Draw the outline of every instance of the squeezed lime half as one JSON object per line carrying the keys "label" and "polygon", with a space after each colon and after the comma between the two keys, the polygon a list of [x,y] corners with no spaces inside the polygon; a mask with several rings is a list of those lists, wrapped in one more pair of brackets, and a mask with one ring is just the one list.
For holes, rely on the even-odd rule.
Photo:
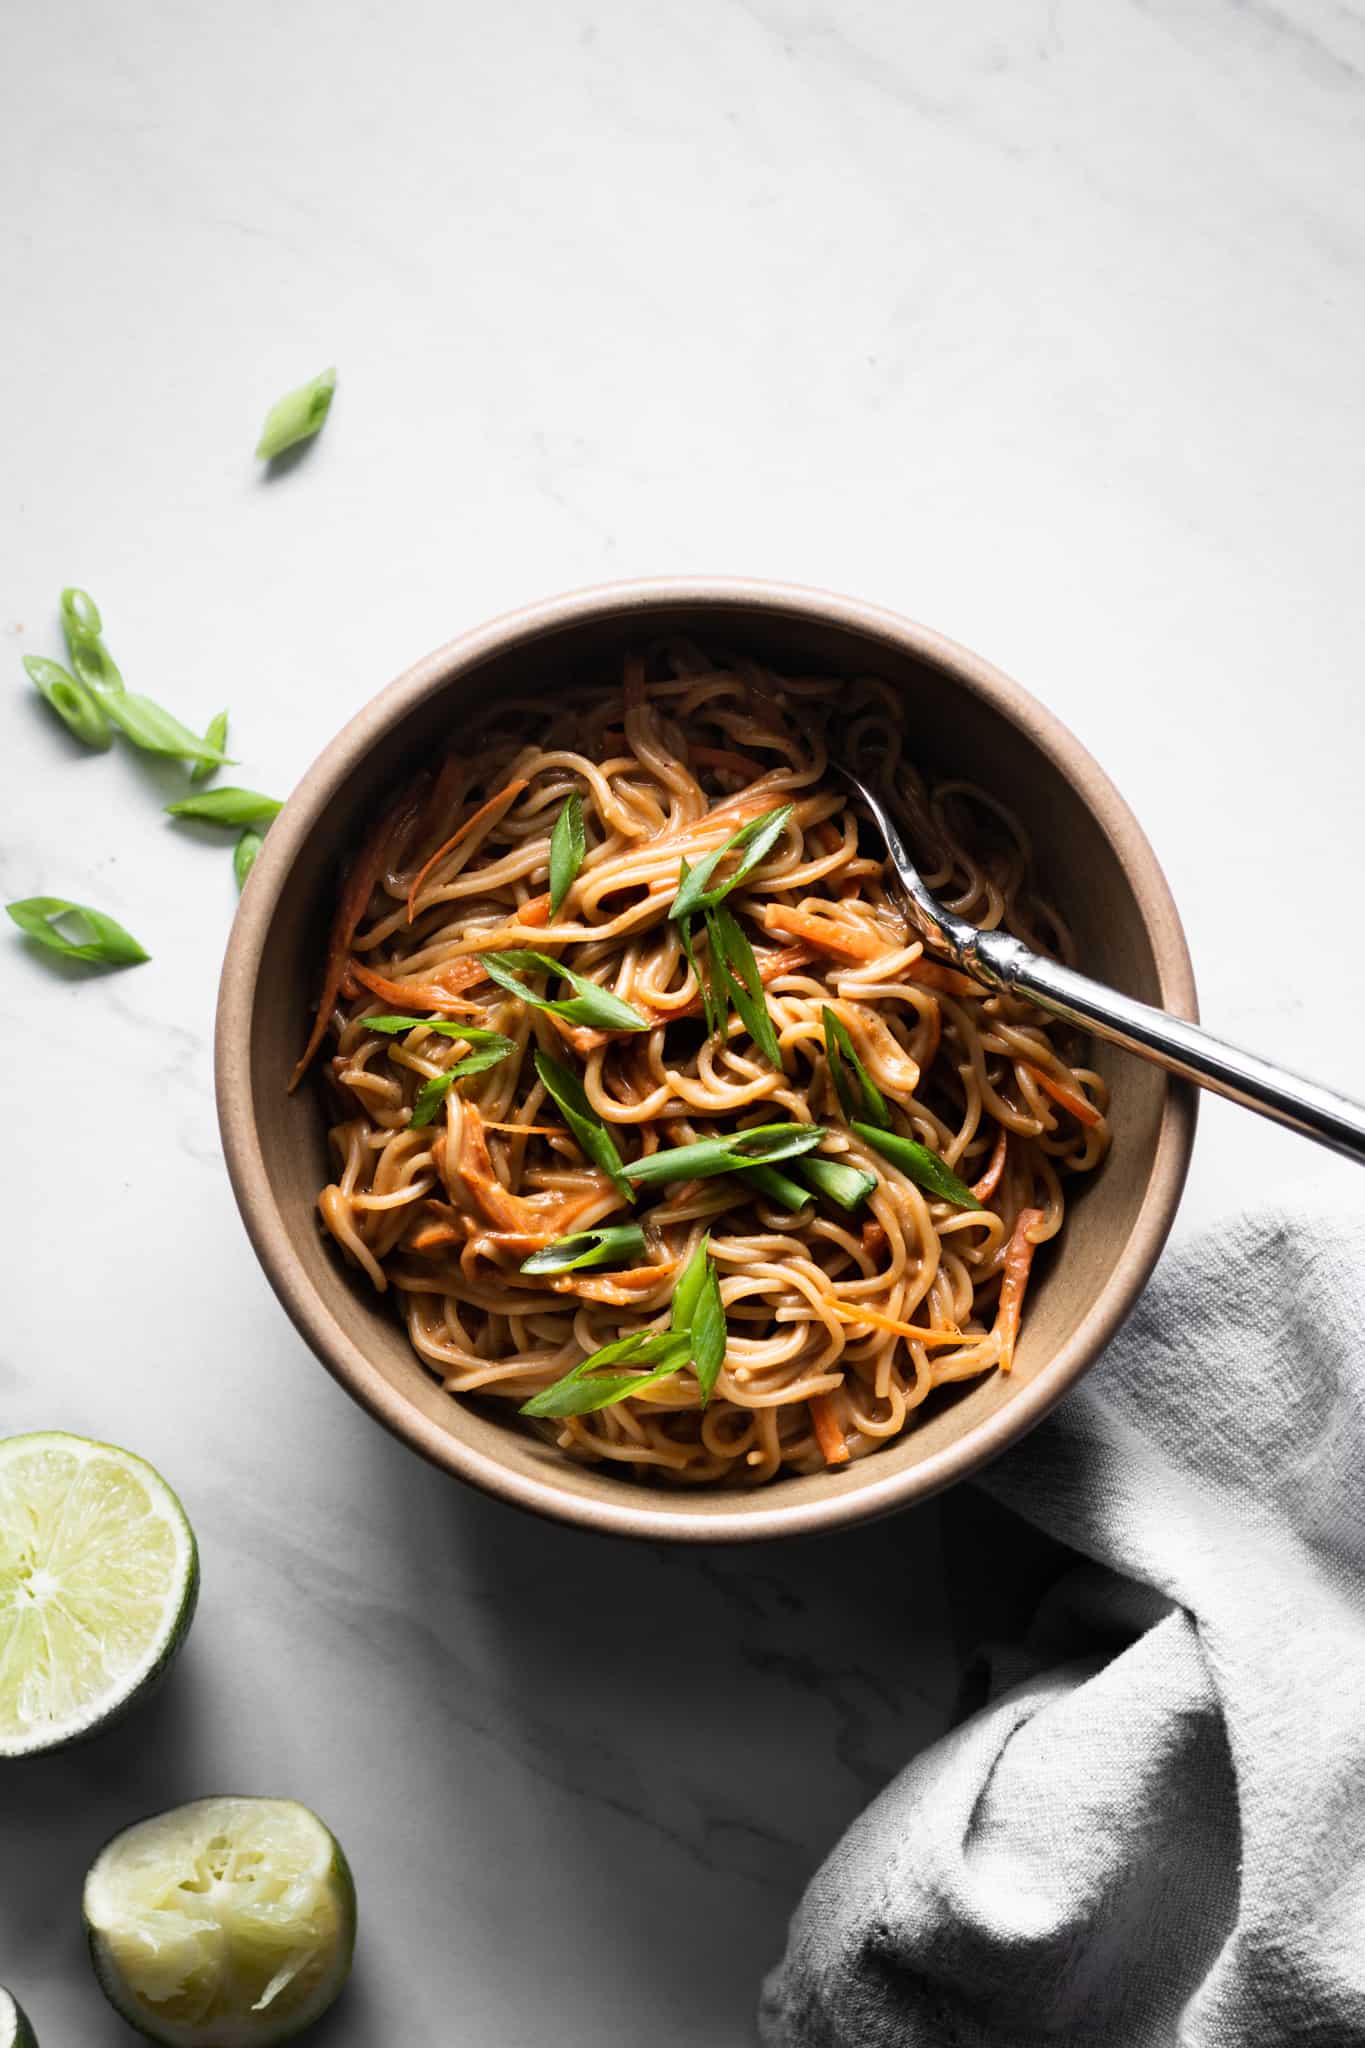
{"label": "squeezed lime half", "polygon": [[65,1433],[42,1432],[0,1440],[0,1759],[30,1755],[94,1732],[152,1688],[171,1662],[190,1625],[199,1586],[196,1542],[179,1501],[151,1466],[124,1450]]}
{"label": "squeezed lime half", "polygon": [[0,2048],[37,2048],[35,2037],[26,2016],[10,1992],[0,1985]]}
{"label": "squeezed lime half", "polygon": [[356,1928],[355,1890],[345,1858],[333,1835],[310,1809],[289,1800],[222,1796],[198,1801],[138,1823],[110,1841],[86,1877],[83,1906],[94,1968],[104,1993],[122,2016],[151,2039],[174,2048],[268,2048],[309,2026],[332,2004],[349,1975]]}

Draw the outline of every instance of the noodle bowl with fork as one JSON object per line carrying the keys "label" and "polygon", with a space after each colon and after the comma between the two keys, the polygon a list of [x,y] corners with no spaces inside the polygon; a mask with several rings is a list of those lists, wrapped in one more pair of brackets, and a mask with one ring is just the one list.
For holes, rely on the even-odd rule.
{"label": "noodle bowl with fork", "polygon": [[[961,780],[924,788],[906,755],[903,705],[882,683],[780,676],[746,660],[714,662],[692,645],[668,642],[626,662],[626,676],[499,703],[467,743],[404,789],[359,850],[341,891],[306,1065],[323,1046],[336,1176],[318,1198],[322,1220],[347,1259],[401,1304],[413,1346],[449,1393],[534,1407],[567,1378],[601,1389],[583,1363],[634,1332],[663,1339],[682,1275],[709,1265],[724,1313],[723,1353],[711,1383],[693,1358],[633,1377],[607,1402],[528,1421],[567,1455],[682,1484],[749,1484],[867,1456],[901,1433],[935,1387],[1010,1366],[1033,1249],[1062,1229],[1067,1180],[1098,1165],[1108,1145],[1105,1085],[1055,1023],[929,958],[892,897],[843,786],[827,774],[821,715],[835,697],[851,738],[886,762],[892,784],[914,788],[936,844],[919,849],[927,883],[963,916],[1069,958],[1069,934],[1033,888],[1024,833],[1001,803]],[[669,915],[687,869],[780,810],[787,812],[761,859],[723,896],[781,1056],[774,1065],[741,997],[717,1020],[691,967],[713,982],[715,931]],[[808,1157],[853,1167],[868,1192],[854,1205],[799,1186],[800,1206],[738,1170],[694,1180],[642,1162],[774,1123],[824,1131]],[[563,1239],[597,1231],[632,1239],[628,1259],[526,1273]],[[544,1007],[568,994],[551,960],[636,1014],[628,1030]],[[566,1067],[625,1177],[589,1146],[545,1078]],[[834,1028],[885,1115],[851,1118],[831,1051]],[[552,914],[550,889],[556,826],[576,798],[580,854]],[[444,1081],[492,1033],[498,1045],[451,1086]],[[483,964],[511,951],[520,963],[510,988]],[[741,864],[742,842],[712,870],[722,889]]]}

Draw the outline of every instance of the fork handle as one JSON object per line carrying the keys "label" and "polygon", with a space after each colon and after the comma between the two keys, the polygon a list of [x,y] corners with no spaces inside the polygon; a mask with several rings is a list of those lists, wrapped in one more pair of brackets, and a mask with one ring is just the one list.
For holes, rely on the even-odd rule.
{"label": "fork handle", "polygon": [[1196,1025],[1124,995],[1069,968],[1032,952],[1016,939],[999,932],[976,933],[960,950],[962,966],[991,986],[1010,988],[1059,1019],[1082,1028],[1183,1078],[1287,1126],[1365,1165],[1365,1105],[1225,1042]]}

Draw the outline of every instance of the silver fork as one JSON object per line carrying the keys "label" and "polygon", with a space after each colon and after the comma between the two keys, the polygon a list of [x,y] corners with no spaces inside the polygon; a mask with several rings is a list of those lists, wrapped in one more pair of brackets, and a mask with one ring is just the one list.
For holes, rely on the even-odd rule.
{"label": "silver fork", "polygon": [[914,922],[934,949],[988,989],[1015,992],[1050,1014],[1297,1131],[1358,1162],[1365,1163],[1365,1105],[1227,1043],[1191,1023],[1129,997],[1032,950],[1007,932],[982,930],[946,909],[928,888],[885,806],[867,782],[833,757],[828,766],[860,800],[881,833]]}

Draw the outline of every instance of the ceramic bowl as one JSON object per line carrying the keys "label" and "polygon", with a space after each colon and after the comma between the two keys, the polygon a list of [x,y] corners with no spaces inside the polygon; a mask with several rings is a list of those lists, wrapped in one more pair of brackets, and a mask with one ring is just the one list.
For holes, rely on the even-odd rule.
{"label": "ceramic bowl", "polygon": [[464,635],[406,672],[368,704],[325,749],[274,822],[243,894],[226,956],[219,1003],[216,1060],[219,1113],[228,1169],[252,1243],[283,1306],[323,1364],[372,1416],[429,1460],[497,1497],[572,1523],[652,1540],[741,1541],[831,1529],[907,1506],[974,1472],[1021,1437],[1091,1366],[1140,1293],[1173,1221],[1195,1128],[1192,1095],[1143,1062],[1101,1047],[1092,1056],[1112,1088],[1113,1149],[1102,1169],[1075,1197],[1059,1246],[1032,1286],[1015,1368],[934,1395],[908,1432],[875,1455],[820,1475],[781,1478],[756,1489],[673,1491],[567,1461],[512,1420],[446,1394],[420,1363],[391,1307],[345,1266],[317,1222],[315,1194],[330,1176],[323,1115],[312,1091],[285,1092],[314,1001],[340,862],[386,793],[414,766],[447,747],[474,702],[586,670],[598,674],[658,635],[683,633],[712,648],[749,652],[780,669],[836,676],[876,672],[905,694],[915,754],[930,772],[959,772],[1006,795],[1034,836],[1041,885],[1071,923],[1081,963],[1098,978],[1189,1018],[1196,1015],[1192,973],[1180,921],[1152,849],[1106,774],[1052,714],[988,663],[935,633],[870,604],[767,583],[691,578],[616,585],[539,603]]}

